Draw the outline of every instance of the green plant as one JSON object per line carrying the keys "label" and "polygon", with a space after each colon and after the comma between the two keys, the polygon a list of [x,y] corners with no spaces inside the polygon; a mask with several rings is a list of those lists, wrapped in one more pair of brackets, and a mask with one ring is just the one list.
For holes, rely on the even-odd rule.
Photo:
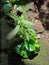
{"label": "green plant", "polygon": [[15,35],[17,38],[17,34],[21,40],[22,38],[23,40],[23,42],[22,42],[16,46],[15,45],[15,49],[16,53],[20,55],[25,58],[29,58],[32,51],[33,52],[36,54],[37,54],[39,49],[40,49],[40,40],[39,42],[36,38],[36,31],[35,31],[32,29],[31,28],[33,24],[34,21],[32,19],[32,22],[25,20],[25,17],[24,19],[23,14],[21,17],[17,16],[12,13],[8,13],[7,15],[13,19],[14,19],[18,22],[14,24],[16,25],[14,26],[16,26],[10,33],[7,37],[8,39],[12,39]]}
{"label": "green plant", "polygon": [[13,4],[15,3],[20,4],[25,4],[23,3],[27,0],[1,0],[1,2],[6,3],[7,2]]}
{"label": "green plant", "polygon": [[[12,14],[10,10],[14,7],[15,8],[15,5],[13,6],[12,2],[13,3],[17,0],[2,0],[3,3],[5,3],[2,8],[3,12],[7,15],[14,20],[15,24],[14,22],[15,28],[8,34],[7,39],[9,40],[16,36],[16,40],[17,38],[17,36],[20,40],[24,41],[22,42],[20,41],[19,45],[17,42],[17,44],[14,49],[15,49],[15,52],[20,55],[24,58],[29,58],[31,54],[32,55],[33,53],[36,54],[39,52],[40,46],[40,40],[39,42],[36,38],[36,31],[31,28],[33,26],[34,22],[34,20],[30,21],[27,21],[24,17],[23,15],[19,16],[14,14],[13,12]],[[22,11],[21,7],[19,6],[17,7],[16,5],[17,10]]]}
{"label": "green plant", "polygon": [[11,2],[6,0],[3,6],[2,7],[2,11],[6,14],[13,10],[23,12],[23,10],[21,6],[19,5],[14,4],[14,5],[10,3]]}
{"label": "green plant", "polygon": [[4,4],[4,7],[3,5],[2,9],[4,13],[8,13],[11,9],[12,5],[10,4]]}
{"label": "green plant", "polygon": [[3,3],[8,2],[13,3],[17,1],[18,0],[1,0]]}

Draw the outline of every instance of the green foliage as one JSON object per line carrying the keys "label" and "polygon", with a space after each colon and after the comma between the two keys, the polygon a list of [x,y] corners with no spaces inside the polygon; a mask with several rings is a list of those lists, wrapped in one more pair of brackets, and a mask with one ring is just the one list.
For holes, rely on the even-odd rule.
{"label": "green foliage", "polygon": [[18,0],[1,0],[3,3],[8,2],[13,3],[17,1]]}
{"label": "green foliage", "polygon": [[2,9],[4,13],[8,13],[11,9],[12,5],[10,4],[4,4],[4,7],[3,5]]}
{"label": "green foliage", "polygon": [[[23,58],[29,58],[31,54],[31,52],[34,52],[36,54],[39,52],[39,49],[40,49],[40,41],[39,41],[36,39],[36,31],[31,28],[33,25],[34,24],[34,20],[31,21],[26,20],[23,15],[20,16],[16,15],[14,13],[12,13],[10,11],[12,7],[12,6],[15,8],[16,7],[18,11],[23,11],[22,8],[20,6],[17,6],[15,5],[13,6],[13,4],[12,3],[15,3],[16,1],[21,1],[21,0],[2,0],[3,3],[6,3],[6,4],[3,5],[2,9],[4,13],[14,20],[15,23],[15,28],[8,34],[7,38],[9,40],[16,36],[16,37],[18,36],[20,38],[20,40],[22,39],[24,39],[22,40],[23,42],[20,41],[20,44],[16,45],[14,49],[15,49],[15,51],[17,54],[21,55]],[[7,3],[6,2],[7,2]]]}
{"label": "green foliage", "polygon": [[[19,33],[17,33],[23,35],[24,38],[28,40],[29,40],[29,36],[30,38],[28,31],[29,33],[29,29],[33,24],[33,23],[25,20],[23,16],[23,14],[21,17],[14,15],[16,14],[8,13],[7,15],[14,19],[18,21],[17,24],[16,23],[14,24],[19,25],[20,26]],[[34,30],[33,33],[35,32]],[[13,36],[12,34],[11,36]],[[15,30],[15,29],[14,28],[14,30]],[[17,30],[17,29],[16,28],[16,30]],[[16,33],[16,32],[15,31],[15,33]],[[30,34],[31,36],[31,33]]]}
{"label": "green foliage", "polygon": [[3,4],[4,3],[9,2],[9,0],[1,0]]}
{"label": "green foliage", "polygon": [[7,2],[12,4],[17,3],[19,6],[19,4],[23,4],[27,1],[25,0],[0,0],[4,3]]}
{"label": "green foliage", "polygon": [[32,41],[32,44],[26,41],[24,43],[24,47],[29,51],[35,51],[35,46],[34,46]]}
{"label": "green foliage", "polygon": [[8,0],[12,3],[13,3],[17,1],[18,0]]}
{"label": "green foliage", "polygon": [[[31,52],[34,52],[35,54],[38,53],[38,49],[40,48],[40,43],[36,38],[36,31],[32,29],[31,28],[33,24],[34,21],[32,22],[25,20],[24,16],[23,15],[20,17],[15,15],[11,13],[6,14],[12,18],[12,19],[17,20],[17,22],[16,26],[19,25],[20,26],[19,31],[19,33],[18,31],[16,35],[16,31],[15,33],[14,31],[15,35],[13,35],[13,31],[11,36],[15,37],[13,36],[18,35],[19,35],[20,39],[23,39],[25,41],[23,42],[22,42],[15,47],[15,51],[20,55],[25,58],[28,58],[29,57]],[[17,31],[17,29],[13,29],[16,30]]]}
{"label": "green foliage", "polygon": [[18,24],[15,28],[16,29],[13,29],[10,33],[9,35],[8,33],[7,39],[9,40],[13,38],[15,36],[17,35],[15,34],[18,34],[20,27]]}
{"label": "green foliage", "polygon": [[19,17],[11,13],[7,13],[7,15],[13,19],[18,20],[19,20]]}
{"label": "green foliage", "polygon": [[27,42],[29,41],[23,41],[25,42],[18,45],[15,47],[15,51],[20,55],[25,58],[28,58],[30,56],[31,52],[34,52],[36,55],[39,51],[40,45],[40,43],[36,43],[38,44],[34,43],[34,45],[32,41],[32,43]]}

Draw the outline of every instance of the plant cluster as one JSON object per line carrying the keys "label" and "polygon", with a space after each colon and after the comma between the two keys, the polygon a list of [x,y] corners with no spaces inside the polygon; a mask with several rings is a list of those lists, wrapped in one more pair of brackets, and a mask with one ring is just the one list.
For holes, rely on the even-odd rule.
{"label": "plant cluster", "polygon": [[[15,23],[16,26],[14,30],[9,34],[9,39],[11,39],[11,37],[15,37],[13,36],[18,35],[21,40],[22,38],[23,42],[22,42],[15,47],[15,51],[24,58],[26,58],[30,57],[30,56],[33,51],[35,55],[36,54],[39,52],[40,44],[40,40],[39,42],[36,38],[36,31],[32,29],[31,30],[31,26],[32,26],[34,21],[32,19],[32,22],[25,20],[25,17],[24,19],[23,15],[20,17],[17,16],[11,13],[8,13],[9,16],[14,19],[18,21],[16,25]],[[13,34],[12,35],[12,33],[13,33]]]}
{"label": "plant cluster", "polygon": [[[14,48],[16,53],[20,55],[24,58],[29,58],[31,54],[34,54],[32,53],[37,54],[39,52],[40,46],[40,40],[39,42],[36,38],[36,31],[31,28],[33,26],[34,22],[34,20],[30,21],[28,21],[24,18],[23,14],[20,16],[13,14],[15,13],[10,12],[10,11],[12,7],[13,6],[15,5],[10,4],[15,2],[19,0],[2,0],[3,4],[4,2],[5,4],[4,4],[2,8],[3,12],[11,18],[16,21],[14,25],[15,25],[15,28],[11,31],[7,37],[8,39],[12,39],[15,35],[17,38],[17,35],[20,39],[21,40],[22,39],[24,41],[19,44],[14,47],[16,48]],[[17,10],[20,10],[18,11],[22,10],[21,7],[18,7]],[[6,3],[5,2],[8,2]],[[14,6],[14,8],[15,8],[15,7]]]}

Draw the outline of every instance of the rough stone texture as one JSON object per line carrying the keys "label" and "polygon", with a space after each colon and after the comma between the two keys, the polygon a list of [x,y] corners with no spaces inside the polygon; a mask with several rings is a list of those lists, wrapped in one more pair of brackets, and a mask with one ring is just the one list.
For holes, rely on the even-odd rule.
{"label": "rough stone texture", "polygon": [[45,31],[42,35],[45,36],[42,38],[45,38],[48,42],[49,40],[49,31]]}
{"label": "rough stone texture", "polygon": [[36,33],[40,33],[44,32],[44,29],[40,20],[35,20],[35,25],[34,23],[33,29],[34,29],[38,32]]}
{"label": "rough stone texture", "polygon": [[34,2],[30,2],[29,5],[27,3],[26,8],[27,10],[32,9],[32,11],[35,11]]}
{"label": "rough stone texture", "polygon": [[28,20],[31,20],[35,18],[39,18],[38,13],[32,12],[28,12],[27,16],[28,14]]}

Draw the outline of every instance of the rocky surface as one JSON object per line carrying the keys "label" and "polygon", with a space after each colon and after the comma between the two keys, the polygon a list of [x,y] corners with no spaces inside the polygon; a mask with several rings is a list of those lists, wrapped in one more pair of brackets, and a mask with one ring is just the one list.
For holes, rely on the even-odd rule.
{"label": "rocky surface", "polygon": [[[23,63],[23,65],[27,65],[28,64],[28,65],[49,65],[49,32],[44,30],[44,32],[40,36],[38,35],[38,39],[40,37],[40,41],[41,41],[41,48],[40,48],[40,51],[38,55],[33,60],[23,60],[23,62],[21,60],[17,59],[17,57],[15,55],[12,55],[13,53],[9,57],[10,59],[8,60],[8,55],[4,51],[1,53],[1,65],[11,65],[11,61],[14,63],[12,65],[14,65],[14,64],[22,65],[22,63]],[[6,41],[6,36],[9,31],[9,30],[6,30],[8,28],[4,21],[4,23],[2,23],[3,27],[2,27],[2,35],[3,37],[2,37],[2,49],[4,49],[10,47],[11,44],[12,44],[12,42],[10,43]],[[9,60],[11,60],[10,63],[8,64]],[[40,27],[38,27],[39,25],[36,28],[38,27],[39,29],[41,29]],[[18,61],[16,62],[16,60]],[[38,23],[39,24],[39,23]],[[41,26],[41,25],[40,25]],[[42,27],[43,28],[43,27]],[[5,30],[6,30],[6,31]],[[40,30],[41,31],[41,30]],[[5,32],[4,31],[5,31]],[[22,62],[22,63],[21,63]]]}
{"label": "rocky surface", "polygon": [[35,20],[35,25],[34,23],[33,30],[34,28],[37,32],[38,33],[43,33],[44,31],[44,26],[43,28],[42,24],[40,20]]}
{"label": "rocky surface", "polygon": [[[40,33],[40,35],[38,33],[37,38],[40,38],[40,41],[41,41],[41,48],[40,48],[40,51],[38,55],[34,59],[30,60],[29,59],[27,60],[26,59],[22,61],[19,57],[16,57],[16,55],[14,55],[14,53],[11,54],[11,55],[7,54],[4,51],[1,51],[1,54],[0,54],[1,65],[49,65],[49,31],[46,31],[42,25],[41,21],[36,19],[35,21],[34,29],[37,31],[37,33],[42,32],[42,33]],[[7,22],[2,19],[3,21],[1,22],[1,43],[2,45],[1,45],[1,49],[4,50],[5,48],[7,49],[8,48],[10,47],[14,40],[13,41],[11,40],[11,41],[8,41],[6,39],[7,34],[10,32],[11,29],[7,26]],[[34,16],[33,15],[35,15],[36,16],[36,14],[34,14],[31,12],[31,14],[29,13],[30,19],[32,19]],[[26,8],[30,7],[29,8],[32,8],[33,9],[32,6],[33,6],[33,4],[28,4]],[[9,64],[8,64],[9,61]],[[8,59],[8,58],[10,58]],[[48,1],[48,0],[47,0]],[[27,10],[27,9],[26,9]],[[3,21],[4,21],[4,22]],[[8,55],[9,55],[9,56]],[[19,59],[18,59],[19,58]]]}

